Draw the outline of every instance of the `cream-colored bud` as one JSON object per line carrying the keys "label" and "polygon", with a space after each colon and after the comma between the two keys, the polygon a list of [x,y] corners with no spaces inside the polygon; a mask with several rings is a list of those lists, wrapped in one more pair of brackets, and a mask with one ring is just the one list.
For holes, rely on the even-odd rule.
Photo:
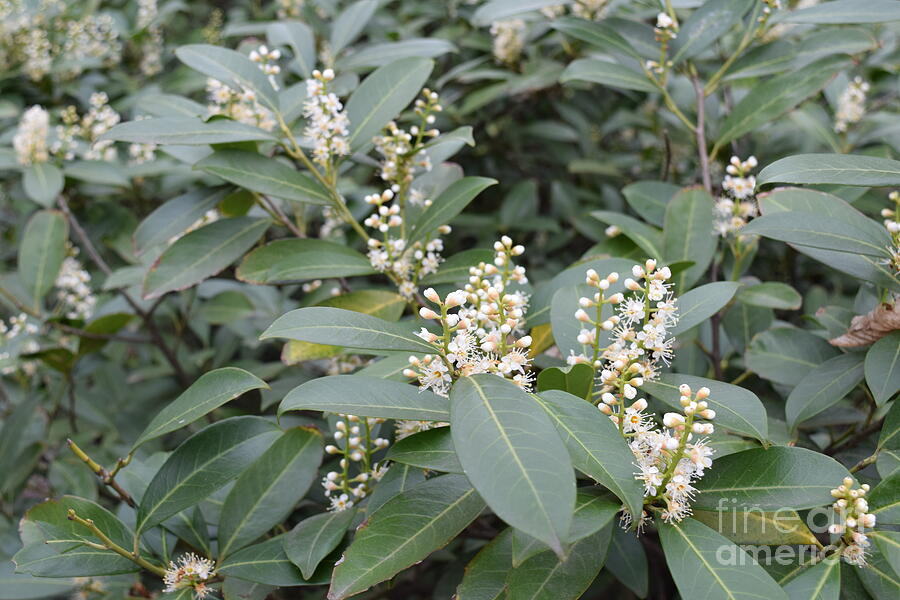
{"label": "cream-colored bud", "polygon": [[419,315],[423,318],[432,320],[440,318],[440,315],[433,310],[426,307],[422,307],[419,311]]}
{"label": "cream-colored bud", "polygon": [[696,397],[698,400],[702,400],[710,396],[710,391],[708,387],[701,387],[697,392]]}
{"label": "cream-colored bud", "polygon": [[606,278],[610,283],[614,283],[618,282],[619,278],[619,274],[616,272],[611,272]]}
{"label": "cream-colored bud", "polygon": [[591,322],[591,319],[587,312],[582,309],[578,309],[575,313],[575,318],[579,321],[588,323]]}
{"label": "cream-colored bud", "polygon": [[423,295],[430,301],[436,303],[440,303],[440,298],[438,294],[434,288],[430,287],[424,290]]}

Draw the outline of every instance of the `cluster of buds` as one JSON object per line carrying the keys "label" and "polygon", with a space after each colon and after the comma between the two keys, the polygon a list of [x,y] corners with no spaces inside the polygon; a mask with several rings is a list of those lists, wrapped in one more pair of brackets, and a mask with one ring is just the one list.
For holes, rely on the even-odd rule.
{"label": "cluster of buds", "polygon": [[[402,219],[393,205],[389,208],[380,205],[378,212],[366,219],[366,224],[385,232],[383,241],[371,237],[368,241],[368,257],[374,269],[380,272],[389,273],[397,284],[399,293],[407,298],[413,298],[418,291],[418,282],[422,277],[435,272],[442,261],[443,241],[438,237],[423,242],[419,240],[409,247],[402,237],[397,238],[391,237],[389,229],[399,222],[402,226]],[[443,225],[438,228],[438,233],[447,235],[451,230],[450,226]],[[381,215],[383,208],[387,214]],[[381,228],[387,226],[388,232]]]}
{"label": "cluster of buds", "polygon": [[[385,419],[338,414],[333,433],[334,444],[325,445],[326,454],[341,456],[339,463],[340,471],[329,471],[321,482],[330,501],[329,511],[341,511],[351,507],[369,494],[372,485],[383,477],[387,469],[373,461],[373,455],[389,445],[387,438],[375,437],[378,428]],[[355,475],[351,475],[351,465],[356,465]]]}
{"label": "cluster of buds", "polygon": [[180,556],[177,562],[170,561],[163,577],[163,581],[165,585],[164,591],[168,593],[190,588],[194,593],[196,597],[202,600],[213,592],[207,584],[208,580],[215,575],[215,562],[209,559],[200,557],[193,553],[188,553]]}
{"label": "cluster of buds", "polygon": [[377,152],[383,157],[381,163],[381,178],[392,186],[397,193],[406,194],[417,169],[430,171],[432,166],[430,160],[425,151],[426,140],[435,138],[441,133],[433,126],[436,120],[436,114],[444,109],[439,101],[439,94],[425,87],[421,93],[421,97],[416,100],[414,111],[419,120],[418,124],[411,126],[408,131],[398,127],[394,121],[389,122],[382,135],[376,136],[373,140]]}
{"label": "cluster of buds", "polygon": [[13,138],[13,145],[19,164],[26,165],[47,162],[50,156],[47,139],[49,131],[49,113],[40,106],[34,105],[24,112],[20,120],[15,134]]}
{"label": "cluster of buds", "polygon": [[4,339],[8,341],[17,337],[22,333],[29,335],[34,335],[39,331],[39,327],[35,324],[28,321],[28,315],[23,312],[18,315],[13,315],[8,320],[8,324],[0,318],[0,334]]}
{"label": "cluster of buds", "polygon": [[492,49],[494,58],[498,63],[513,67],[519,62],[525,43],[526,26],[524,21],[520,19],[512,19],[503,21],[494,22],[489,29],[493,39]]}
{"label": "cluster of buds", "polygon": [[279,87],[275,78],[276,75],[280,74],[281,69],[277,62],[281,57],[281,51],[277,49],[270,49],[265,45],[261,45],[256,49],[251,51],[249,57],[251,61],[257,63],[259,67],[268,77],[269,82],[277,92]]}
{"label": "cluster of buds", "polygon": [[717,201],[714,208],[714,231],[723,237],[737,232],[752,218],[758,215],[758,210],[754,197],[756,185],[756,179],[752,172],[758,165],[758,161],[753,155],[743,162],[736,156],[732,156],[726,168],[726,175],[721,184],[724,194]]}
{"label": "cluster of buds", "polygon": [[210,103],[207,108],[210,115],[223,115],[237,121],[269,131],[273,130],[277,124],[276,118],[272,112],[258,102],[255,92],[245,89],[238,91],[215,79],[209,78],[206,86]]}
{"label": "cluster of buds", "polygon": [[888,249],[891,255],[887,262],[896,272],[900,273],[900,192],[894,191],[889,194],[889,198],[893,203],[895,207],[882,209],[881,216],[884,217],[884,224],[890,235],[893,243]]}
{"label": "cluster of buds", "polygon": [[660,45],[660,55],[659,60],[655,61],[651,60],[646,61],[645,66],[647,71],[661,75],[665,75],[668,70],[673,66],[673,62],[668,59],[669,43],[677,37],[678,28],[678,24],[675,18],[666,12],[660,12],[657,16],[656,24],[654,28],[655,38]]}
{"label": "cluster of buds", "polygon": [[[689,385],[681,385],[679,389],[682,412],[665,413],[663,417],[663,427],[658,429],[652,417],[643,412],[647,407],[646,399],[638,399],[625,410],[625,418],[619,423],[635,457],[638,470],[634,477],[643,484],[645,503],[662,508],[661,517],[668,522],[679,521],[693,513],[690,504],[697,492],[694,485],[712,465],[713,450],[703,438],[696,440],[694,436],[711,435],[715,428],[708,421],[715,418],[715,411],[708,407],[709,388],[702,387],[694,394]],[[626,528],[636,519],[626,510],[622,516],[622,524]],[[646,511],[636,522],[639,531],[647,519]],[[702,418],[708,422],[697,422]]]}
{"label": "cluster of buds", "polygon": [[375,212],[364,220],[364,224],[369,227],[376,229],[382,233],[387,233],[391,228],[400,227],[404,221],[400,215],[400,208],[399,204],[390,204],[394,197],[394,191],[390,189],[386,189],[380,194],[372,194],[365,196],[364,201],[368,204],[372,205],[376,208]]}
{"label": "cluster of buds", "polygon": [[866,555],[870,542],[865,532],[875,527],[876,523],[876,515],[869,513],[868,501],[864,497],[871,487],[867,484],[862,484],[860,488],[853,489],[854,482],[851,477],[846,477],[840,486],[831,490],[831,494],[836,500],[833,504],[835,515],[839,521],[829,526],[829,533],[840,536],[844,545],[840,555],[849,564],[862,567],[867,565]]}
{"label": "cluster of buds", "polygon": [[[38,361],[24,360],[17,360],[20,355],[33,353],[39,350],[39,343],[30,337],[36,335],[39,331],[39,326],[35,323],[29,321],[26,313],[10,316],[7,323],[0,319],[0,340],[4,349],[0,353],[0,375],[10,375],[16,373],[20,368],[28,377],[35,373],[38,365]],[[29,338],[21,339],[23,334]],[[19,338],[18,342],[14,341]]]}
{"label": "cluster of buds", "polygon": [[834,131],[842,134],[848,130],[849,125],[859,122],[865,114],[865,107],[866,95],[870,88],[869,84],[860,77],[856,76],[848,85],[844,90],[839,97],[835,117]]}
{"label": "cluster of buds", "polygon": [[760,29],[763,29],[766,25],[774,12],[783,8],[782,0],[761,0],[765,5],[762,10],[762,13],[758,19],[760,25]]}
{"label": "cluster of buds", "polygon": [[576,0],[572,6],[572,11],[574,15],[580,18],[588,20],[599,20],[605,16],[609,7],[609,0]]}
{"label": "cluster of buds", "polygon": [[[89,111],[83,115],[79,115],[76,107],[71,105],[65,108],[60,115],[62,123],[55,127],[56,138],[50,147],[52,154],[63,160],[73,160],[78,154],[87,160],[99,160],[111,162],[117,160],[118,154],[112,140],[100,140],[99,138],[122,120],[120,114],[109,105],[109,98],[105,92],[98,92],[91,95]],[[143,152],[146,145],[137,145]],[[136,153],[132,147],[131,154]]]}
{"label": "cluster of buds", "polygon": [[313,156],[315,162],[329,169],[333,157],[345,156],[351,152],[347,138],[349,131],[349,120],[337,95],[328,91],[328,84],[336,77],[333,69],[325,69],[324,71],[314,70],[311,77],[307,82],[307,99],[304,105],[304,115],[307,119],[307,125],[303,134],[314,143]]}
{"label": "cluster of buds", "polygon": [[88,319],[93,313],[97,300],[90,287],[91,276],[82,266],[75,256],[77,256],[78,250],[70,246],[68,250],[70,254],[64,260],[55,283],[57,290],[57,298],[63,312],[68,319]]}

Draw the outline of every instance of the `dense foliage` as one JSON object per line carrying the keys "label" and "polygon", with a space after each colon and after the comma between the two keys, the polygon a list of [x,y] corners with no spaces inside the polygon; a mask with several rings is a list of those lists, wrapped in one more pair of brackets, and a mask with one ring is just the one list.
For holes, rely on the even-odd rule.
{"label": "dense foliage", "polygon": [[0,600],[43,598],[371,598],[495,600],[603,598],[770,599],[897,598],[900,584],[900,191],[900,0],[306,0],[190,2],[175,0],[0,0],[0,550]]}

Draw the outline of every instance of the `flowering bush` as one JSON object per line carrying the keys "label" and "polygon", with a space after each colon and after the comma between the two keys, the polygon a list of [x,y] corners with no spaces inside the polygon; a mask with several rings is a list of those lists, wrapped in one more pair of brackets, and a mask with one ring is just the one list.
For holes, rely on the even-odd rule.
{"label": "flowering bush", "polygon": [[0,600],[61,597],[257,600],[268,598],[536,599],[617,598],[896,598],[900,582],[900,308],[900,141],[897,130],[898,0],[455,0],[447,2],[332,0],[237,2],[0,0],[2,262],[0,271]]}

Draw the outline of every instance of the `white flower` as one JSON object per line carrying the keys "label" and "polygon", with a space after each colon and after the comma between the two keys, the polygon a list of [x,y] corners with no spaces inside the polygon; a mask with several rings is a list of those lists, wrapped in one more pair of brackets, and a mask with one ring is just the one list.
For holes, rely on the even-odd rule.
{"label": "white flower", "polygon": [[13,146],[16,152],[18,162],[23,165],[28,165],[49,161],[49,155],[47,141],[49,130],[49,113],[40,106],[36,105],[24,111],[13,139]]}
{"label": "white flower", "polygon": [[526,24],[521,18],[496,22],[491,25],[490,31],[493,36],[493,54],[498,63],[514,65],[519,61],[525,42]]}
{"label": "white flower", "polygon": [[866,95],[870,86],[859,77],[855,77],[848,85],[841,94],[838,100],[838,105],[835,116],[834,130],[839,133],[846,132],[849,125],[860,121],[863,117],[865,113],[865,107]]}
{"label": "white flower", "polygon": [[177,562],[171,560],[163,578],[166,592],[173,592],[189,587],[193,588],[197,595],[202,598],[209,593],[204,583],[215,574],[215,562],[209,559],[198,556],[194,552],[180,555]]}

